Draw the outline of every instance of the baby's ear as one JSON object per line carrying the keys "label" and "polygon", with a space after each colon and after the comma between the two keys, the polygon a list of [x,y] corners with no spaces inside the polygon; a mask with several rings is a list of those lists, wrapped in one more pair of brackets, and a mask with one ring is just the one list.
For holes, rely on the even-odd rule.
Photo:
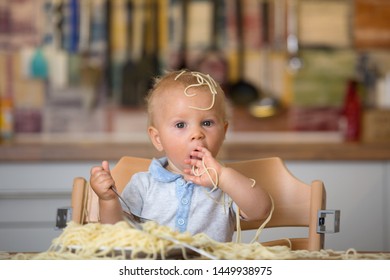
{"label": "baby's ear", "polygon": [[224,125],[224,129],[225,137],[227,132],[227,131],[229,127],[229,123],[227,120]]}
{"label": "baby's ear", "polygon": [[164,150],[163,146],[162,146],[159,134],[159,132],[155,127],[151,126],[148,129],[149,138],[150,138],[155,148],[160,152]]}

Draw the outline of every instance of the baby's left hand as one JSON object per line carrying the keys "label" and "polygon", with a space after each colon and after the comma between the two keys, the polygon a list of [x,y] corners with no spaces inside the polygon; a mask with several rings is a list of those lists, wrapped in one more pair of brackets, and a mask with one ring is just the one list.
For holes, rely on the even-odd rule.
{"label": "baby's left hand", "polygon": [[212,155],[208,149],[203,147],[197,147],[198,151],[194,151],[191,153],[192,159],[186,159],[185,163],[190,165],[193,167],[190,169],[185,169],[184,172],[186,174],[184,177],[186,180],[194,182],[194,183],[205,187],[212,188],[217,187],[219,182],[219,178],[222,171],[223,167]]}

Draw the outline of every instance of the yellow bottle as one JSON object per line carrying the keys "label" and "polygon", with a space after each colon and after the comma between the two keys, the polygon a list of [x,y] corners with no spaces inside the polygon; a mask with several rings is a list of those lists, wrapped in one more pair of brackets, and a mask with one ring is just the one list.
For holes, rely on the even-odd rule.
{"label": "yellow bottle", "polygon": [[1,142],[8,142],[12,140],[14,135],[14,128],[13,107],[13,103],[11,98],[3,97],[0,100],[0,136]]}

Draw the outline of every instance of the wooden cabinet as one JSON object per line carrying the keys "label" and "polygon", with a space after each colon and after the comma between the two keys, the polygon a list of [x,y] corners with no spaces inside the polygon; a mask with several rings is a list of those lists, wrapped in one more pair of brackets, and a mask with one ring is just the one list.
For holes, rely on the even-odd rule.
{"label": "wooden cabinet", "polygon": [[51,244],[51,240],[60,234],[60,230],[55,229],[56,219],[56,210],[61,207],[70,206],[71,200],[71,192],[73,177],[80,176],[88,176],[90,166],[97,163],[80,163],[76,162],[62,163],[47,162],[41,163],[22,163],[0,163],[0,251],[23,252],[47,250]]}

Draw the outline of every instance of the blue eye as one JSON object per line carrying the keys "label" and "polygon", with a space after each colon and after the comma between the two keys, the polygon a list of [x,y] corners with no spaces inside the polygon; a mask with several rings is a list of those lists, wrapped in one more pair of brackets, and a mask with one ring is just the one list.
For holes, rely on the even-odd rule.
{"label": "blue eye", "polygon": [[211,126],[213,122],[209,120],[205,121],[203,121],[202,124],[204,126]]}
{"label": "blue eye", "polygon": [[176,123],[175,126],[177,128],[184,128],[185,127],[185,123],[183,122],[178,122],[180,123]]}

